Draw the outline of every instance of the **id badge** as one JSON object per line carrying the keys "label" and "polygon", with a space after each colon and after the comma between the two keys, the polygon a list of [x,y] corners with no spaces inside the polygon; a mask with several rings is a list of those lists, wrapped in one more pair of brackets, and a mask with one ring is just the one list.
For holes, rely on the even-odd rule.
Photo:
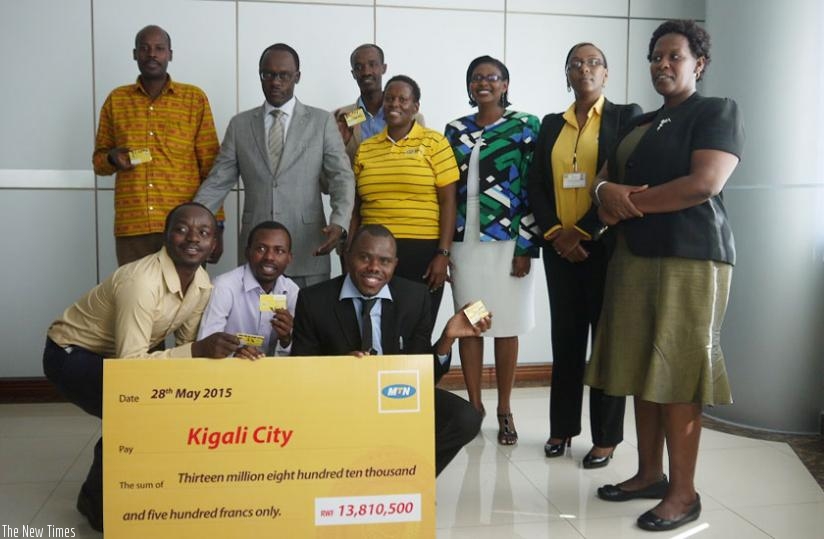
{"label": "id badge", "polygon": [[586,172],[568,172],[563,175],[563,189],[586,188]]}

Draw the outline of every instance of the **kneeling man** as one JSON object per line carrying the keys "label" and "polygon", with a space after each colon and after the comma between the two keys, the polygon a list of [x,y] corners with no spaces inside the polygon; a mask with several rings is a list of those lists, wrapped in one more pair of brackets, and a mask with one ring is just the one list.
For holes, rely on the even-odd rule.
{"label": "kneeling man", "polygon": [[[122,266],[66,310],[49,328],[43,358],[44,373],[67,399],[92,415],[102,419],[103,358],[172,357],[197,357],[222,358],[231,355],[240,345],[235,336],[219,332],[195,342],[197,330],[212,287],[207,273],[202,267],[214,249],[217,228],[215,217],[201,204],[187,203],[176,207],[167,216],[164,234],[164,247],[158,252]],[[77,499],[77,509],[87,518],[94,529],[103,531],[102,437],[95,445],[93,463]],[[175,334],[176,346],[168,350],[149,352],[171,334]]]}
{"label": "kneeling man", "polygon": [[[424,285],[393,276],[397,261],[395,239],[389,230],[379,225],[365,225],[356,232],[347,255],[348,274],[301,290],[298,297],[294,324],[292,356],[434,354],[435,384],[449,369],[452,345],[457,338],[480,335],[492,325],[489,317],[483,318],[474,327],[463,312],[458,312],[449,319],[440,338],[433,347],[430,341],[433,325],[430,312],[430,295]],[[440,473],[463,446],[477,436],[482,420],[480,413],[467,401],[454,394],[436,387],[434,394],[436,474]]]}
{"label": "kneeling man", "polygon": [[273,221],[264,221],[253,228],[248,238],[245,252],[247,263],[215,278],[213,292],[201,324],[198,336],[202,337],[217,332],[242,333],[263,338],[263,343],[257,346],[247,343],[235,352],[236,356],[251,359],[265,356],[288,355],[291,345],[293,317],[299,288],[295,282],[283,274],[292,259],[291,235],[283,224]]}

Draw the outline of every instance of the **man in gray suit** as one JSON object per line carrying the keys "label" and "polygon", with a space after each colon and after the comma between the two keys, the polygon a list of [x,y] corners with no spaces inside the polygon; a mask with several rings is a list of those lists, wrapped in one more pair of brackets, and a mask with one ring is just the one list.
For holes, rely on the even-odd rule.
{"label": "man in gray suit", "polygon": [[[252,228],[262,221],[273,220],[281,222],[290,230],[293,240],[293,260],[290,266],[290,276],[301,288],[330,278],[330,262],[328,254],[345,236],[354,203],[355,184],[353,174],[335,120],[329,112],[304,105],[294,97],[294,87],[300,81],[299,58],[295,50],[286,44],[278,43],[263,50],[259,63],[259,75],[266,102],[261,106],[241,113],[232,118],[212,170],[199,189],[194,199],[215,211],[241,176],[243,180],[244,192],[243,212],[238,247],[239,263],[244,261],[243,247]],[[329,192],[332,212],[327,226],[321,194]]]}

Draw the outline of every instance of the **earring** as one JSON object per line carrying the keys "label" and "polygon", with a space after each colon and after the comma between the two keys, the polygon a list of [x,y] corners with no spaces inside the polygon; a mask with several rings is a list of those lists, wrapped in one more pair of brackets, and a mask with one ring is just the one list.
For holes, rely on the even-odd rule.
{"label": "earring", "polygon": [[570,93],[571,91],[571,86],[569,85],[567,85],[567,92]]}

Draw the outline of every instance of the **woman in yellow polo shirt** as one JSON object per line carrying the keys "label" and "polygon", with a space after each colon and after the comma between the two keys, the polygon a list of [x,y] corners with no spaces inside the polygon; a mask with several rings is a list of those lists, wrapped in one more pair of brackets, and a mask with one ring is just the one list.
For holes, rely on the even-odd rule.
{"label": "woman in yellow polo shirt", "polygon": [[[571,48],[566,58],[565,67],[568,90],[575,92],[575,101],[564,113],[548,114],[542,121],[528,183],[528,200],[544,239],[543,258],[550,303],[553,362],[550,403],[550,436],[544,447],[546,458],[563,455],[572,438],[580,433],[584,373],[588,339],[594,335],[601,308],[608,254],[599,238],[601,226],[589,193],[590,186],[622,128],[642,110],[636,105],[616,105],[606,100],[602,93],[608,78],[607,61],[602,51],[591,43],[579,43]],[[590,418],[593,447],[583,459],[583,468],[599,468],[607,465],[617,445],[622,441],[625,398],[607,396],[600,389],[590,388]]]}
{"label": "woman in yellow polo shirt", "polygon": [[361,224],[381,224],[388,228],[396,238],[399,263],[395,271],[396,275],[427,284],[431,293],[433,324],[439,308],[447,273],[456,216],[456,182],[460,176],[451,146],[441,133],[424,127],[414,121],[420,105],[420,88],[414,80],[404,75],[399,75],[390,79],[385,86],[383,108],[387,126],[381,133],[362,142],[355,157],[354,168],[357,184],[356,203],[350,230],[355,230]]}

